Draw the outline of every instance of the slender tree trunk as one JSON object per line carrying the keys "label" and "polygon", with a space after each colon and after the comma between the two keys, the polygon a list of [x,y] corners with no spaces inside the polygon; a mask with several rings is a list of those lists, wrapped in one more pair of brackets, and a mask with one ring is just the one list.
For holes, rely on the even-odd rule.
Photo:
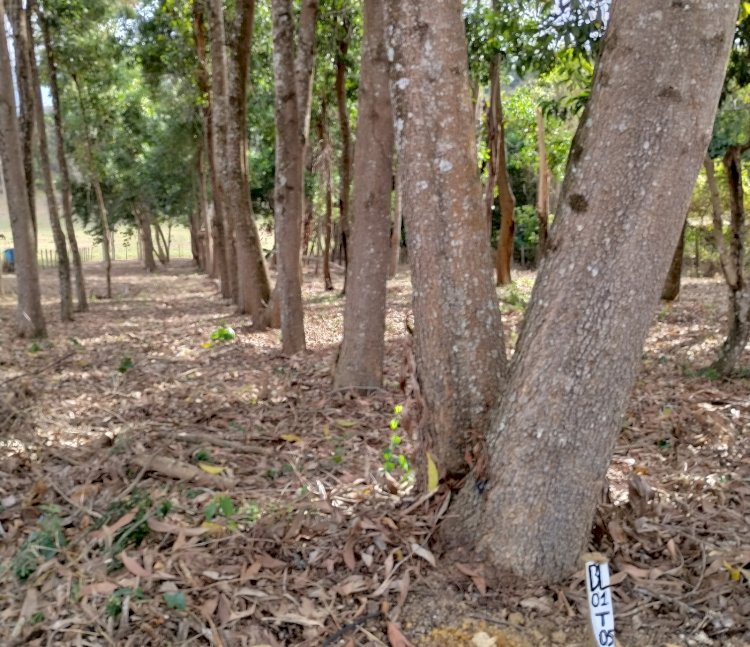
{"label": "slender tree trunk", "polygon": [[170,248],[169,243],[163,232],[163,231],[158,221],[153,220],[153,226],[156,234],[157,248],[157,254],[162,265],[167,265],[170,260]]}
{"label": "slender tree trunk", "polygon": [[468,471],[467,457],[475,452],[501,388],[506,364],[500,315],[492,274],[492,266],[476,158],[474,118],[470,101],[465,37],[461,0],[437,2],[430,0],[387,0],[388,24],[394,56],[392,90],[394,99],[396,139],[413,285],[414,335],[417,371],[428,415],[421,428],[423,453],[429,452],[441,477],[461,477]]}
{"label": "slender tree trunk", "polygon": [[545,127],[544,116],[541,108],[537,108],[536,113],[539,164],[538,171],[537,198],[536,210],[538,221],[538,244],[537,267],[541,259],[546,255],[548,236],[549,198],[549,169],[547,159],[545,140]]}
{"label": "slender tree trunk", "polygon": [[332,198],[331,149],[327,127],[327,101],[323,98],[317,124],[317,132],[321,147],[323,181],[325,192],[324,241],[323,260],[323,273],[325,290],[334,290],[330,269],[332,228],[332,213],[333,209]]}
{"label": "slender tree trunk", "polygon": [[90,178],[94,188],[100,219],[103,255],[105,267],[106,287],[106,298],[111,299],[111,242],[107,210],[95,162],[93,147],[89,127],[89,123],[79,82],[77,76],[73,73],[72,78],[75,86],[84,129],[84,135]]}
{"label": "slender tree trunk", "polygon": [[28,0],[27,10],[24,12],[27,32],[27,56],[33,93],[32,98],[39,142],[40,164],[44,182],[49,214],[49,219],[58,258],[57,264],[59,280],[61,319],[65,321],[72,321],[73,315],[70,263],[65,238],[60,221],[50,164],[46,129],[39,76],[33,46],[31,18],[35,0]]}
{"label": "slender tree trunk", "polygon": [[238,264],[236,271],[239,278],[239,311],[251,314],[255,329],[266,328],[264,309],[271,297],[270,281],[258,230],[254,218],[250,199],[246,147],[246,132],[247,114],[246,107],[248,66],[251,48],[255,4],[254,0],[242,0],[235,10],[237,15],[231,26],[228,40],[230,53],[227,61],[228,75],[228,133],[226,159],[227,163],[227,193],[234,196],[232,201],[236,208],[235,225]]}
{"label": "slender tree trunk", "polygon": [[34,98],[29,57],[28,53],[33,50],[33,45],[29,44],[30,33],[27,29],[26,18],[22,0],[6,0],[8,8],[8,16],[13,33],[17,96],[19,100],[19,122],[23,156],[24,172],[26,187],[33,227],[35,251],[37,247],[38,232],[33,157],[33,146],[35,119],[34,110]]}
{"label": "slender tree trunk", "polygon": [[710,156],[706,155],[704,162],[704,167],[706,174],[712,209],[712,220],[714,240],[720,263],[725,280],[729,287],[736,286],[738,280],[737,273],[737,269],[734,265],[724,234],[724,228],[723,215],[719,190],[715,175],[714,162]]}
{"label": "slender tree trunk", "polygon": [[687,219],[686,219],[676,248],[674,252],[664,285],[662,289],[661,299],[667,301],[675,301],[678,297],[680,293],[684,251],[685,233],[687,225]]}
{"label": "slender tree trunk", "polygon": [[721,265],[731,268],[729,272],[725,272],[725,278],[733,278],[731,282],[727,280],[729,296],[728,305],[728,334],[712,367],[722,375],[729,375],[735,368],[750,338],[750,286],[746,281],[744,269],[745,263],[745,251],[744,247],[746,231],[742,177],[742,154],[750,145],[733,146],[728,149],[723,159],[730,201],[730,239],[724,250],[725,258]]}
{"label": "slender tree trunk", "polygon": [[[17,280],[17,332],[20,337],[46,337],[46,330],[42,307],[32,221],[26,186],[21,139],[18,124],[9,53],[4,27],[0,31],[0,151],[15,254],[15,269]],[[4,25],[5,16],[2,2],[0,2],[0,25]]]}
{"label": "slender tree trunk", "polygon": [[502,90],[498,77],[498,158],[497,175],[501,220],[496,253],[496,279],[497,285],[508,285],[511,281],[511,268],[513,256],[515,197],[513,193],[508,172],[504,118],[502,99]]}
{"label": "slender tree trunk", "polygon": [[351,169],[351,137],[346,92],[346,57],[349,46],[349,30],[345,20],[344,28],[345,36],[338,41],[338,53],[336,61],[335,89],[337,108],[342,144],[339,172],[340,178],[339,203],[341,234],[341,246],[345,270],[342,294],[346,293],[349,257],[349,240],[351,228],[349,209],[350,203]]}
{"label": "slender tree trunk", "polygon": [[151,228],[151,219],[150,214],[146,208],[139,208],[135,210],[135,215],[139,230],[144,268],[151,273],[155,272],[157,268],[154,256],[154,249]]}
{"label": "slender tree trunk", "polygon": [[393,148],[393,128],[382,0],[364,0],[364,40],[362,50],[358,111],[358,141],[355,154],[353,212],[355,216],[351,235],[352,259],[349,269],[350,290],[345,303],[343,340],[339,351],[334,381],[337,387],[366,389],[380,387],[382,383],[385,323],[386,285],[389,262],[389,241]]}
{"label": "slender tree trunk", "polygon": [[395,181],[395,199],[393,225],[391,233],[390,248],[389,279],[395,277],[398,269],[400,258],[401,241],[403,209],[402,208],[402,196],[400,174],[396,170]]}
{"label": "slender tree trunk", "polygon": [[[567,173],[550,237],[547,257],[540,270],[514,358],[510,379],[488,434],[489,482],[471,479],[455,502],[456,515],[446,529],[461,546],[503,571],[546,581],[562,579],[575,569],[588,540],[595,508],[657,301],[688,206],[697,173],[709,141],[739,6],[735,0],[691,4],[687,12],[682,2],[663,7],[659,20],[640,19],[653,6],[646,0],[614,2],[590,98],[571,149]],[[701,93],[695,93],[695,79],[702,79]],[[669,191],[650,190],[668,185]]]}
{"label": "slender tree trunk", "polygon": [[199,268],[208,274],[210,266],[210,252],[208,244],[208,224],[207,201],[203,160],[205,148],[201,140],[194,155],[195,191],[196,207],[191,223],[192,238],[194,242],[193,254]]}
{"label": "slender tree trunk", "polygon": [[77,241],[73,219],[72,196],[67,159],[63,134],[62,111],[57,76],[57,67],[50,33],[46,18],[38,4],[36,10],[43,37],[45,49],[50,93],[52,100],[59,179],[63,217],[68,241],[73,261],[76,291],[77,311],[84,312],[88,310],[88,303],[81,257]]}
{"label": "slender tree trunk", "polygon": [[486,125],[487,129],[487,143],[489,151],[489,159],[487,169],[487,178],[485,186],[485,210],[489,237],[492,233],[493,210],[495,203],[495,191],[498,180],[498,163],[500,139],[498,129],[498,117],[500,97],[499,69],[500,55],[496,55],[490,63],[490,98],[487,113]]}

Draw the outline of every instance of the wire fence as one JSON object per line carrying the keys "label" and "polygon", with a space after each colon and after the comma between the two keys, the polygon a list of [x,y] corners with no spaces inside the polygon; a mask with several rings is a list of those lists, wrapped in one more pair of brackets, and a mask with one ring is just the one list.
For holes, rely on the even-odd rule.
{"label": "wire fence", "polygon": [[[140,245],[137,245],[134,250],[131,246],[118,246],[111,255],[112,260],[142,260],[142,251]],[[56,249],[40,249],[37,253],[38,266],[43,269],[58,267],[59,262],[59,257]],[[79,248],[82,263],[103,262],[103,251],[101,245]],[[170,247],[169,254],[169,259],[192,258],[192,251],[190,247],[179,243]]]}

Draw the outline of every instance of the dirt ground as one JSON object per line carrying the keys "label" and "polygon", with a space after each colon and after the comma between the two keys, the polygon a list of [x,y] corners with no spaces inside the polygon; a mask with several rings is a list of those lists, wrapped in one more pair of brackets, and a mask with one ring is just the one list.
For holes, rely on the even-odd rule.
{"label": "dirt ground", "polygon": [[[385,387],[367,398],[331,389],[331,370],[341,329],[342,297],[324,289],[312,266],[307,268],[305,295],[309,353],[289,358],[279,354],[279,332],[254,333],[217,293],[215,283],[178,260],[170,269],[149,277],[133,262],[115,263],[113,300],[92,299],[91,311],[62,326],[57,319],[55,272],[42,272],[50,340],[33,343],[13,338],[14,302],[10,295],[0,301],[0,645],[156,645],[489,646],[590,645],[583,571],[555,588],[495,582],[481,564],[451,564],[441,555],[435,529],[450,503],[441,491],[425,501],[416,498],[398,466],[390,475],[383,471],[395,406],[404,401],[399,384],[410,289],[406,273],[390,283]],[[705,370],[722,338],[725,293],[720,280],[686,279],[678,303],[658,309],[643,357],[643,365],[612,461],[607,494],[596,517],[590,548],[610,558],[618,643],[624,646],[750,645],[750,455],[750,393],[748,375],[721,381]],[[515,288],[502,292],[507,338],[513,340],[534,276],[521,272]],[[104,293],[99,266],[87,266],[89,293]],[[406,435],[391,453],[410,456],[411,442]]]}

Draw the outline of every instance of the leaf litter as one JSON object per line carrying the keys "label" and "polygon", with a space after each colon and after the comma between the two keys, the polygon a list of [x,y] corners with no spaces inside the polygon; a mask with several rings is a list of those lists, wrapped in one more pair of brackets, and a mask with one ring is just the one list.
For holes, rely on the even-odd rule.
{"label": "leaf litter", "polygon": [[[390,283],[385,386],[366,396],[333,390],[331,374],[341,328],[342,298],[327,292],[309,267],[306,278],[308,353],[288,358],[279,354],[279,332],[250,333],[248,320],[219,298],[214,283],[179,260],[170,269],[148,277],[132,262],[115,263],[115,299],[92,301],[91,310],[66,327],[56,322],[54,272],[42,272],[51,339],[33,346],[12,336],[14,303],[0,300],[0,447],[0,642],[5,645],[499,645],[587,645],[583,571],[558,587],[534,587],[497,579],[481,564],[455,564],[443,559],[434,531],[450,500],[440,488],[418,497],[406,481],[382,469],[395,407],[404,401],[399,385],[410,294],[406,273]],[[608,486],[595,520],[590,548],[610,557],[619,641],[624,645],[750,645],[750,543],[748,529],[750,396],[746,377],[719,381],[700,373],[721,340],[724,291],[719,280],[686,279],[681,300],[657,313],[608,476]],[[522,312],[504,307],[505,323],[514,338]],[[522,272],[516,288],[527,296],[534,276]],[[411,457],[412,439],[406,434],[400,450]],[[89,289],[100,288],[101,279],[89,271]]]}

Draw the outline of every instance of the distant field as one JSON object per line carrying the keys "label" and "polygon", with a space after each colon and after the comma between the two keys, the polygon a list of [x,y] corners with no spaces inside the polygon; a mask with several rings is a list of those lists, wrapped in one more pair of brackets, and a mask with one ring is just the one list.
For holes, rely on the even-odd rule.
{"label": "distant field", "polygon": [[[53,257],[55,246],[49,221],[49,217],[46,200],[44,193],[39,192],[36,197],[39,236],[38,247],[40,261],[45,262]],[[191,258],[190,235],[189,230],[185,227],[172,227],[170,250],[171,257],[178,258]],[[102,249],[92,236],[86,233],[80,223],[76,223],[76,237],[83,256],[90,261],[102,261]],[[115,232],[115,259],[131,259],[136,257],[137,242],[135,235],[129,237],[123,232]],[[0,196],[0,234],[5,235],[5,240],[0,239],[0,249],[5,249],[13,246],[6,196],[3,192]]]}

